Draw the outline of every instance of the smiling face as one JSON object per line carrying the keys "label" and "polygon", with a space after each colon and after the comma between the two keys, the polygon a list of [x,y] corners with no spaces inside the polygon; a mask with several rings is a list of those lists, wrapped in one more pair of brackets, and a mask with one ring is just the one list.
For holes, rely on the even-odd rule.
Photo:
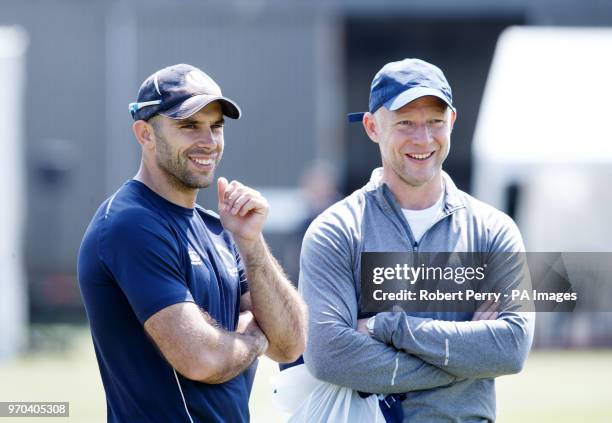
{"label": "smiling face", "polygon": [[373,114],[367,114],[364,118],[364,126],[370,138],[379,145],[382,159],[384,180],[391,188],[410,187],[426,187],[430,185],[437,190],[441,183],[441,171],[442,165],[449,152],[451,131],[456,115],[445,103],[436,97],[426,96],[416,99],[394,112],[382,107]]}
{"label": "smiling face", "polygon": [[223,130],[223,119],[222,108],[218,102],[214,101],[189,118],[177,120],[158,115],[149,121],[153,130],[155,140],[154,159],[157,170],[162,173],[170,184],[179,189],[186,190],[204,188],[210,185],[214,178],[214,172],[221,159],[224,147]]}

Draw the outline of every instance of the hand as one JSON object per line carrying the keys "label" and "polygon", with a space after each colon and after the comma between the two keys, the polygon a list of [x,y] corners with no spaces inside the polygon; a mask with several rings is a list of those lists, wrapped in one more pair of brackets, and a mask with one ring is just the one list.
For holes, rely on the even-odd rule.
{"label": "hand", "polygon": [[222,177],[218,179],[218,207],[222,225],[237,238],[246,241],[257,241],[261,235],[264,223],[268,215],[269,205],[267,201],[259,192],[236,181],[229,183],[226,178]]}
{"label": "hand", "polygon": [[269,345],[268,340],[264,333],[259,326],[250,310],[244,312],[240,313],[239,320],[236,328],[236,332],[252,337],[256,343],[259,352],[258,355],[264,354],[268,349]]}
{"label": "hand", "polygon": [[487,320],[496,320],[498,316],[498,305],[495,301],[487,300],[475,311],[472,321]]}
{"label": "hand", "polygon": [[364,318],[362,319],[358,319],[357,324],[357,331],[365,334],[369,336],[369,332],[366,325],[369,318]]}

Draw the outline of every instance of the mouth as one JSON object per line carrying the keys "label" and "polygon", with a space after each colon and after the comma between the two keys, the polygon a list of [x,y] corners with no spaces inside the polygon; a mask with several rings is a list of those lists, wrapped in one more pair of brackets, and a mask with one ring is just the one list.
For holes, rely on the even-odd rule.
{"label": "mouth", "polygon": [[204,157],[188,156],[189,160],[199,169],[204,170],[210,170],[214,167],[215,163],[215,158],[213,157]]}
{"label": "mouth", "polygon": [[425,153],[421,153],[417,154],[415,153],[408,153],[404,155],[408,157],[408,158],[421,162],[427,161],[429,159],[434,156],[435,151],[431,151],[433,152]]}

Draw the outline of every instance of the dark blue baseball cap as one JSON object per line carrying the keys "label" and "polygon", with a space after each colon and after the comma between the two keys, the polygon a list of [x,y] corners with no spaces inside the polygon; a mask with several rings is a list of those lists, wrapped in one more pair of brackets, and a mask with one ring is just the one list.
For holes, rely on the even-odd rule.
{"label": "dark blue baseball cap", "polygon": [[[402,60],[388,63],[381,68],[375,76],[371,84],[369,104],[369,112],[374,113],[382,106],[392,111],[397,110],[416,99],[425,96],[434,96],[440,98],[455,112],[455,108],[452,104],[452,91],[443,73],[438,67],[419,59],[409,58]],[[365,112],[358,113],[349,113],[348,122],[361,122]]]}
{"label": "dark blue baseball cap", "polygon": [[157,114],[173,119],[184,119],[191,116],[213,101],[218,101],[222,107],[223,114],[233,119],[239,119],[241,112],[239,106],[232,100],[222,95],[220,87],[203,71],[193,66],[186,64],[177,64],[159,70],[147,78],[141,85],[136,102],[130,103],[129,110],[134,120],[147,120]]}

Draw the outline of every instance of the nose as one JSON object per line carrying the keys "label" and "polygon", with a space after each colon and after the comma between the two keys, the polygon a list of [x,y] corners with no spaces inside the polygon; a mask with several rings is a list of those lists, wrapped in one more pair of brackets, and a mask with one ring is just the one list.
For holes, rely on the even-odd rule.
{"label": "nose", "polygon": [[201,147],[211,149],[215,148],[218,143],[214,134],[210,127],[203,127],[197,135],[196,144]]}
{"label": "nose", "polygon": [[425,144],[429,143],[432,139],[432,134],[430,129],[427,124],[420,124],[415,127],[411,137],[414,143],[419,144]]}

